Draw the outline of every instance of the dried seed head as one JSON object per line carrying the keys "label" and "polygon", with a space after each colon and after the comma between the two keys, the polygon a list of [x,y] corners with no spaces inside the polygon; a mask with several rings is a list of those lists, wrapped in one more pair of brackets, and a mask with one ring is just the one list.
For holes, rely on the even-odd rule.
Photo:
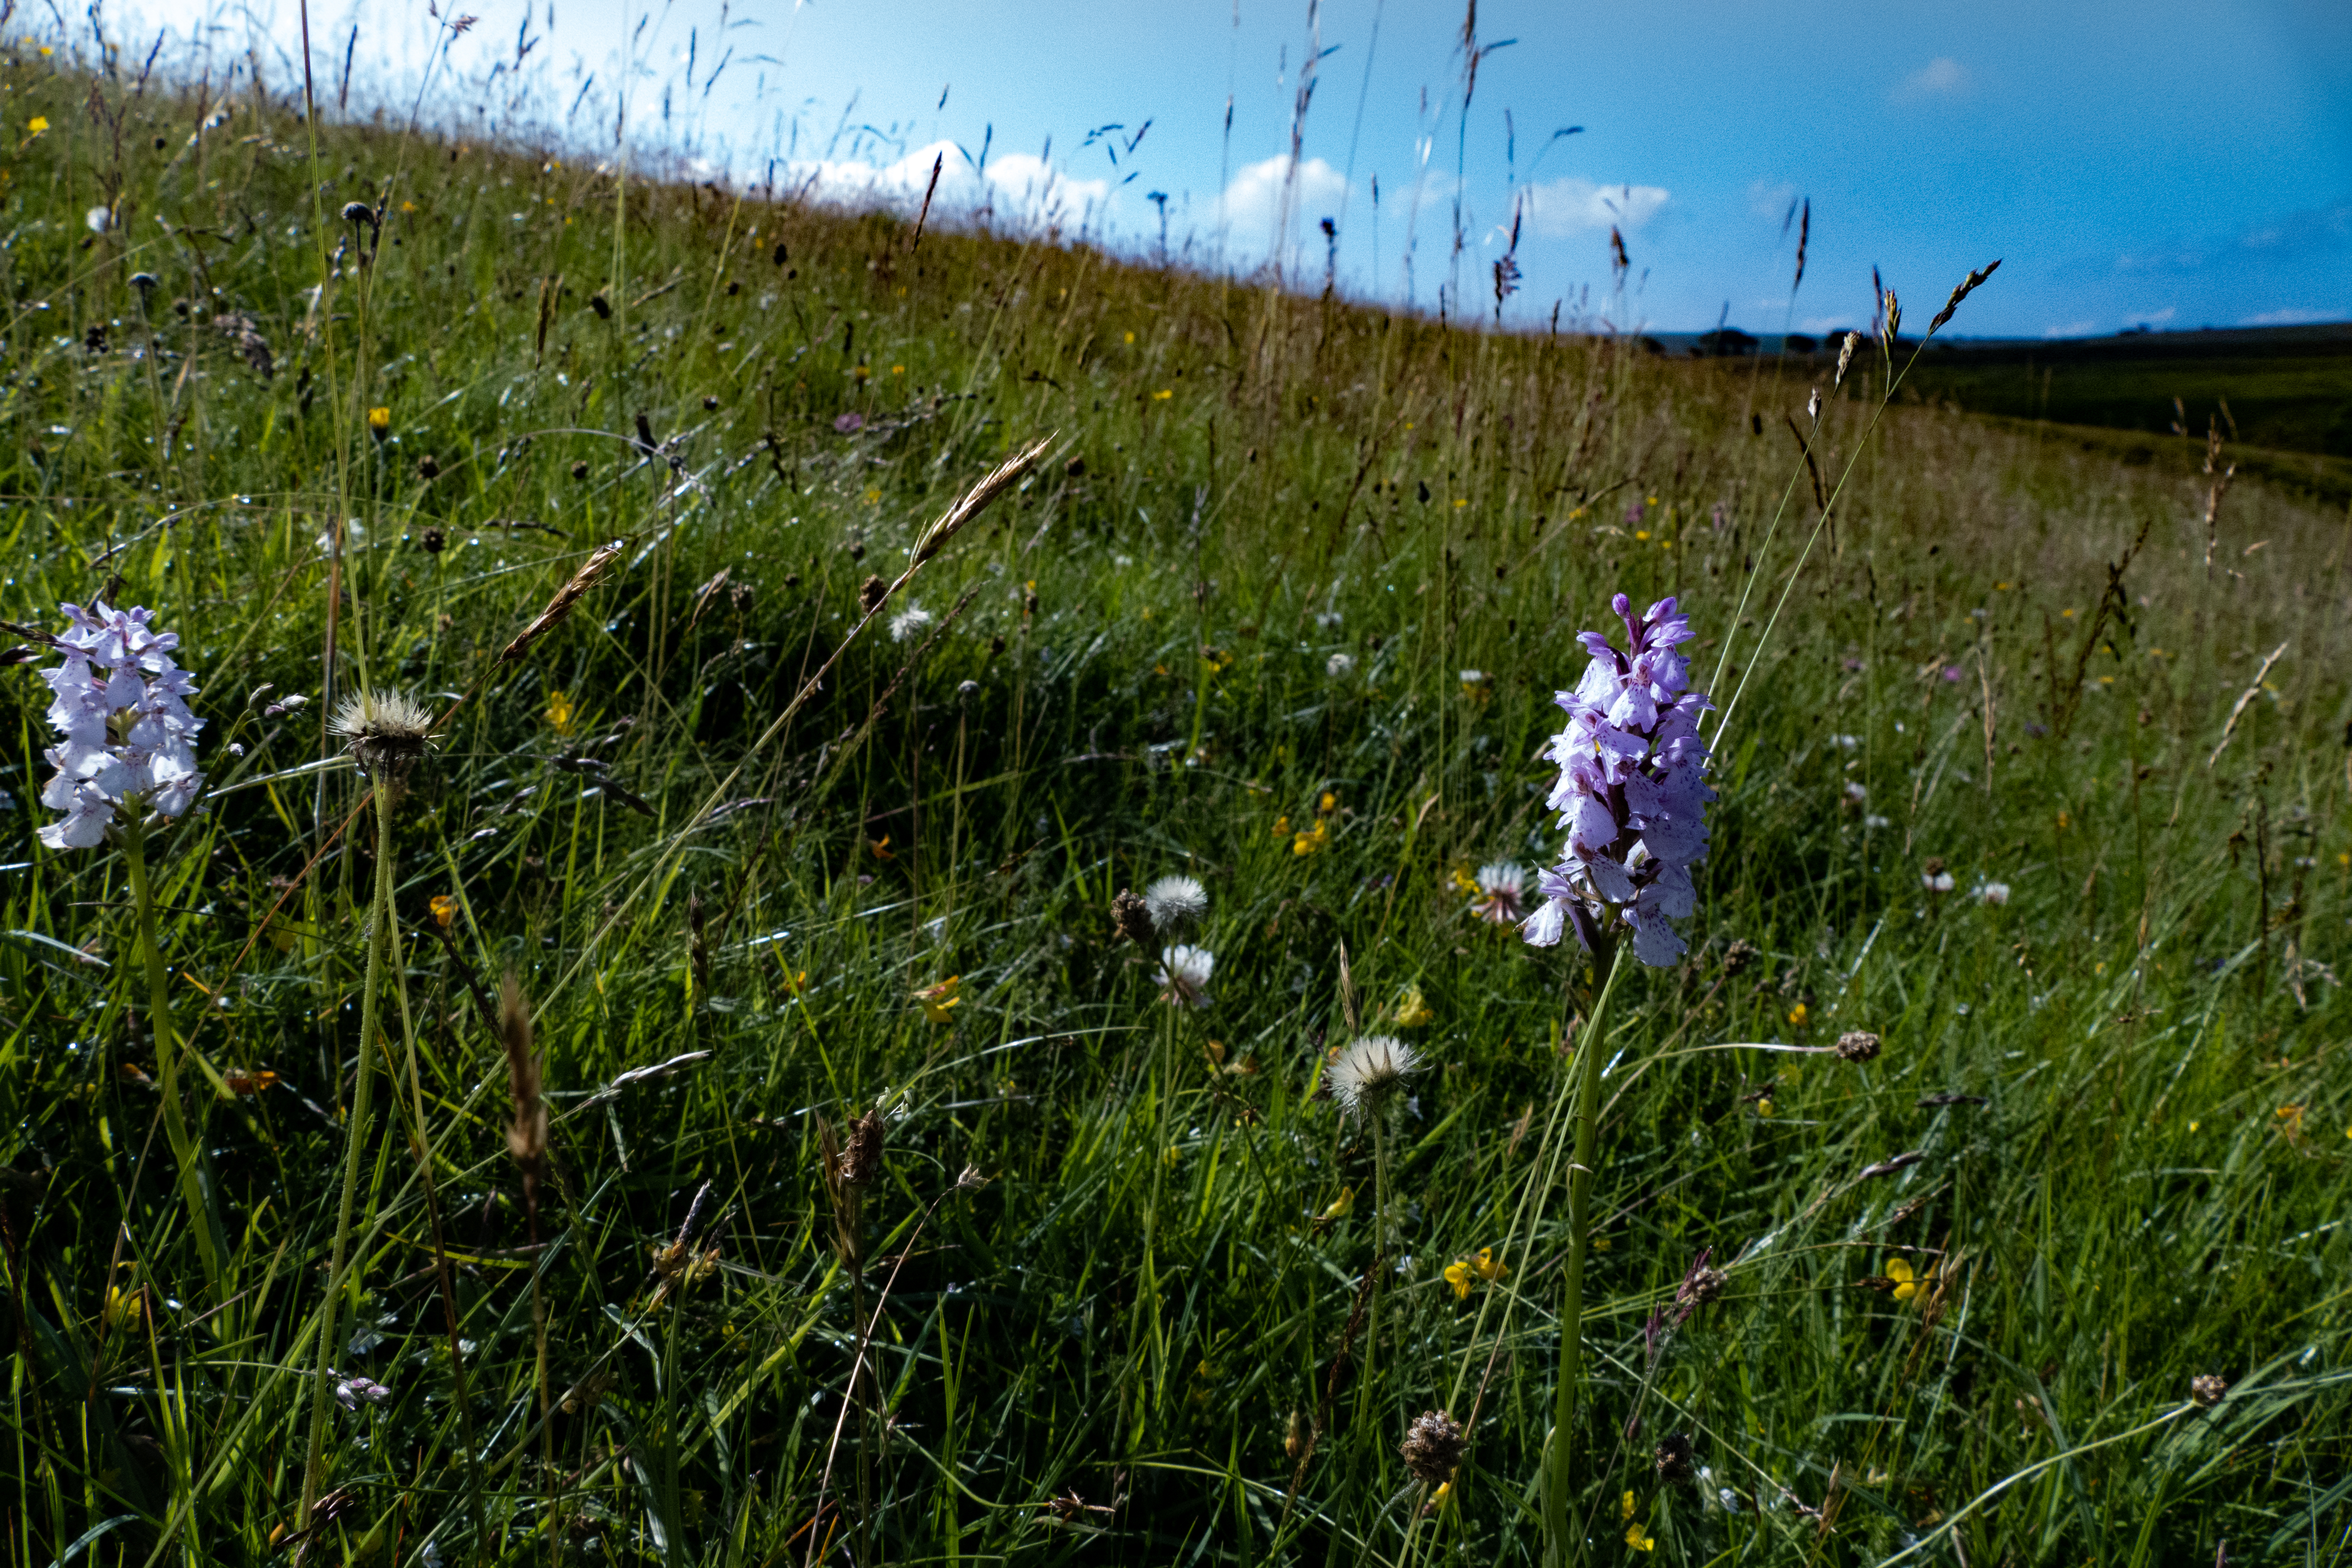
{"label": "dried seed head", "polygon": [[342,207],[341,215],[343,221],[354,224],[366,223],[373,226],[378,219],[373,208],[366,202],[351,201]]}
{"label": "dried seed head", "polygon": [[1692,1307],[1702,1306],[1720,1298],[1727,1286],[1728,1277],[1725,1270],[1702,1266],[1693,1270],[1678,1290],[1678,1298]]}
{"label": "dried seed head", "polygon": [[416,471],[420,479],[429,482],[440,477],[441,469],[436,458],[432,454],[425,454],[419,460],[416,466]]}
{"label": "dried seed head", "polygon": [[1758,950],[1743,938],[1734,941],[1725,953],[1723,968],[1726,978],[1736,976],[1754,963],[1759,956]]}
{"label": "dried seed head", "polygon": [[436,525],[424,529],[419,537],[419,546],[428,553],[437,554],[446,547],[446,538],[445,531]]}
{"label": "dried seed head", "polygon": [[1947,863],[1941,856],[1929,856],[1922,863],[1923,873],[1931,878],[1942,875],[1947,868]]}
{"label": "dried seed head", "polygon": [[2201,1408],[2210,1408],[2218,1404],[2226,1394],[2230,1385],[2226,1380],[2217,1375],[2208,1373],[2193,1376],[2190,1384],[2190,1395],[2193,1402]]}
{"label": "dried seed head", "polygon": [[1885,314],[1884,338],[1890,350],[1898,339],[1901,318],[1901,308],[1895,290],[1887,288],[1884,296]]}
{"label": "dried seed head", "polygon": [[1284,1445],[1286,1457],[1297,1459],[1306,1448],[1310,1428],[1307,1413],[1302,1409],[1294,1408],[1289,1414],[1286,1421]]}
{"label": "dried seed head", "polygon": [[871,616],[878,609],[887,594],[888,585],[880,575],[869,575],[862,584],[859,590],[859,602],[862,614]]}
{"label": "dried seed head", "polygon": [[1931,321],[1929,336],[1950,320],[1962,301],[1987,279],[2002,263],[1998,258],[1985,267],[1971,272],[1953,291],[1948,302]]}
{"label": "dried seed head", "polygon": [[851,1186],[869,1185],[880,1176],[887,1127],[882,1110],[877,1107],[850,1125],[848,1143],[839,1158],[837,1172],[840,1182]]}
{"label": "dried seed head", "polygon": [[1882,1042],[1878,1035],[1865,1031],[1850,1031],[1842,1035],[1833,1047],[1834,1053],[1843,1061],[1859,1064],[1872,1060],[1880,1054]]}
{"label": "dried seed head", "polygon": [[1157,944],[1157,935],[1149,907],[1144,900],[1136,896],[1131,890],[1123,889],[1116,896],[1110,908],[1116,934],[1148,951]]}
{"label": "dried seed head", "polygon": [[1687,1485],[1694,1479],[1693,1446],[1688,1436],[1677,1433],[1666,1435],[1656,1446],[1654,1452],[1657,1471],[1662,1480],[1677,1485]]}
{"label": "dried seed head", "polygon": [[532,1049],[533,1036],[530,1010],[516,977],[509,972],[501,984],[499,1019],[499,1034],[509,1069],[512,1116],[508,1140],[510,1155],[528,1178],[536,1180],[547,1148],[548,1120],[541,1093],[541,1065]]}
{"label": "dried seed head", "polygon": [[1849,368],[1853,355],[1861,341],[1861,333],[1849,331],[1844,336],[1840,351],[1832,386],[1842,385],[1842,382]]}
{"label": "dried seed head", "polygon": [[1458,1465],[1465,1447],[1465,1435],[1459,1425],[1444,1411],[1430,1411],[1415,1418],[1410,1425],[1399,1452],[1408,1470],[1420,1481],[1433,1486],[1446,1483]]}
{"label": "dried seed head", "polygon": [[625,546],[616,539],[596,548],[536,617],[499,654],[499,664],[519,660],[535,642],[568,616],[579,599],[598,584]]}
{"label": "dried seed head", "polygon": [[399,691],[362,691],[342,700],[330,723],[331,731],[343,738],[346,749],[370,780],[398,787],[430,747],[435,720],[429,709]]}
{"label": "dried seed head", "polygon": [[583,459],[574,461],[570,468],[571,477],[576,480],[584,480],[588,476],[591,466]]}

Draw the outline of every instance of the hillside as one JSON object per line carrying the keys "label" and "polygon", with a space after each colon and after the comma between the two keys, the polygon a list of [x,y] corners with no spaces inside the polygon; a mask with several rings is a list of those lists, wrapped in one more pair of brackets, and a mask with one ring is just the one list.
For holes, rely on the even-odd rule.
{"label": "hillside", "polygon": [[[318,124],[250,84],[200,100],[16,47],[4,64],[6,361],[0,980],[6,1281],[17,1347],[0,1509],[25,1568],[65,1561],[639,1562],[1536,1562],[1569,1257],[1588,1257],[1566,1511],[1590,1561],[2324,1562],[2352,1532],[2346,946],[2352,905],[2346,520],[2284,483],[2207,479],[1905,398],[1906,363],[1868,352],[1845,379],[1656,360],[1630,344],[1477,333],[1004,233],[630,177],[534,150]],[[1679,963],[1622,965],[1602,1007],[1580,950],[1518,942],[1497,891],[1559,857],[1545,747],[1616,591],[1688,614],[1717,793]],[[151,606],[194,681],[201,807],[81,849],[39,842],[61,602]],[[343,699],[399,689],[424,703],[434,737],[355,764],[326,720]],[[1394,1035],[1421,1066],[1355,1117],[1328,1099],[1335,1050]],[[1176,874],[1202,883],[1206,912],[1147,942],[1114,897]],[[1601,1107],[1586,1226],[1570,1224],[1571,1098],[1590,1064]],[[1439,1409],[1468,1446],[1408,1469],[1408,1424]],[[950,531],[961,500],[1036,442],[1043,453]]]}

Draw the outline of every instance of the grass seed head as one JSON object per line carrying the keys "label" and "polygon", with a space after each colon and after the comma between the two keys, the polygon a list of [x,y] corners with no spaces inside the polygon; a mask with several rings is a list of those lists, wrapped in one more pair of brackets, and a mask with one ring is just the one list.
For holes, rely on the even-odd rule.
{"label": "grass seed head", "polygon": [[499,654],[498,663],[519,661],[532,645],[567,617],[579,600],[599,583],[625,548],[622,541],[614,540],[596,548],[542,610]]}
{"label": "grass seed head", "polygon": [[1832,387],[1840,386],[1851,364],[1853,357],[1861,341],[1860,332],[1851,331],[1845,333],[1840,349]]}
{"label": "grass seed head", "polygon": [[1398,1451],[1407,1468],[1418,1479],[1432,1486],[1446,1483],[1460,1462],[1466,1445],[1463,1427],[1444,1411],[1429,1411],[1413,1419]]}

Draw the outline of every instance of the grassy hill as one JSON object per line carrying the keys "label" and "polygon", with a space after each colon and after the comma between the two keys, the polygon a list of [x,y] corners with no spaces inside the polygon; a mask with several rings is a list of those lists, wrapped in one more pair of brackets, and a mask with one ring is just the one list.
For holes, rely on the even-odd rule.
{"label": "grassy hill", "polygon": [[[2347,924],[2346,521],[2284,487],[2206,480],[1900,399],[1899,363],[1867,357],[1827,398],[1808,464],[1790,437],[1811,384],[1584,342],[1493,335],[1126,262],[1060,240],[630,179],[542,153],[317,124],[261,92],[199,100],[15,47],[0,75],[6,366],[0,610],[22,648],[0,679],[0,1058],[12,1367],[0,1499],[12,1560],[682,1563],[1538,1561],[1537,1476],[1559,1353],[1572,1066],[1604,1066],[1569,1510],[1591,1562],[2331,1562],[2352,1531]],[[1557,856],[1543,747],[1615,590],[1690,613],[1719,791],[1683,963],[1622,973],[1593,1040],[1585,966],[1473,914],[1478,867]],[[127,845],[56,851],[36,841],[60,600],[152,605],[200,687],[205,806]],[[357,689],[425,700],[438,735],[381,819],[325,715]],[[1171,1005],[1177,956],[1118,937],[1113,896],[1179,872],[1205,885],[1206,996]],[[1382,1116],[1349,1120],[1318,1093],[1333,1047],[1396,1033],[1426,1060]],[[1409,1421],[1440,1409],[1469,1434],[1442,1495],[1401,1462]],[[1001,461],[1045,452],[943,544],[930,530]],[[383,870],[394,917],[378,947],[366,917]]]}

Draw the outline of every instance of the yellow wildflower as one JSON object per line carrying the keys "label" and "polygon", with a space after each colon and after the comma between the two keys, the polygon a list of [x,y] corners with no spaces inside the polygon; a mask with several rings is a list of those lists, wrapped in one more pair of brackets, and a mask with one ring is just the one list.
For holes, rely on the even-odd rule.
{"label": "yellow wildflower", "polygon": [[1318,818],[1311,828],[1294,835],[1293,850],[1295,856],[1303,857],[1314,854],[1328,846],[1329,839],[1328,821]]}
{"label": "yellow wildflower", "polygon": [[1152,393],[1153,401],[1165,401],[1172,398],[1172,389],[1163,389]]}
{"label": "yellow wildflower", "polygon": [[1399,1028],[1411,1029],[1424,1026],[1433,1019],[1434,1014],[1426,1003],[1420,986],[1416,984],[1407,987],[1395,1010],[1395,1023]]}
{"label": "yellow wildflower", "polygon": [[1450,1480],[1441,1483],[1433,1496],[1428,1506],[1432,1510],[1440,1510],[1451,1504],[1454,1497],[1452,1484]]}
{"label": "yellow wildflower", "polygon": [[1483,896],[1483,889],[1470,875],[1467,866],[1456,865],[1449,874],[1449,880],[1454,889],[1465,897],[1476,898]]}
{"label": "yellow wildflower", "polygon": [[1774,1115],[1774,1103],[1769,1096],[1759,1100],[1757,1104],[1757,1110],[1759,1117],[1769,1118]]}
{"label": "yellow wildflower", "polygon": [[369,409],[366,417],[367,426],[372,436],[380,442],[387,437],[391,421],[391,411],[388,406],[376,406]]}
{"label": "yellow wildflower", "polygon": [[1272,830],[1273,837],[1277,840],[1288,836],[1292,830],[1287,814],[1278,816]]}
{"label": "yellow wildflower", "polygon": [[[37,116],[31,118],[28,122],[28,131],[31,136],[37,136],[46,132],[49,128],[49,121],[43,116]],[[41,52],[46,56],[49,51],[45,47]]]}
{"label": "yellow wildflower", "polygon": [[1622,1495],[1621,1501],[1621,1520],[1631,1521],[1637,1511],[1637,1494],[1632,1490],[1627,1490]]}
{"label": "yellow wildflower", "polygon": [[567,692],[558,689],[550,691],[544,713],[547,722],[561,736],[568,737],[573,730],[576,717],[575,709]]}
{"label": "yellow wildflower", "polygon": [[446,895],[436,895],[430,900],[430,911],[438,927],[445,931],[450,928],[459,907],[456,899]]}
{"label": "yellow wildflower", "polygon": [[1124,342],[1129,345],[1132,345],[1136,341],[1136,335],[1134,331],[1129,331],[1124,333]]}
{"label": "yellow wildflower", "polygon": [[1896,1301],[1908,1301],[1917,1296],[1923,1289],[1933,1285],[1935,1279],[1935,1265],[1931,1262],[1926,1271],[1916,1275],[1907,1260],[1897,1257],[1887,1264],[1887,1277],[1897,1281],[1892,1293]]}
{"label": "yellow wildflower", "polygon": [[1336,794],[1326,791],[1319,795],[1317,808],[1318,816],[1329,816],[1338,810],[1339,803]]}
{"label": "yellow wildflower", "polygon": [[1809,1018],[1809,1010],[1804,1003],[1799,1002],[1791,1009],[1787,1016],[1788,1023],[1797,1028],[1806,1027]]}
{"label": "yellow wildflower", "polygon": [[1458,1300],[1466,1299],[1471,1292],[1475,1276],[1473,1267],[1465,1261],[1457,1261],[1449,1265],[1444,1271],[1444,1281],[1452,1287]]}
{"label": "yellow wildflower", "polygon": [[1654,1552],[1656,1544],[1655,1539],[1646,1533],[1639,1522],[1629,1524],[1624,1537],[1626,1544],[1635,1550],[1645,1552]]}
{"label": "yellow wildflower", "polygon": [[1507,1271],[1506,1266],[1495,1256],[1491,1247],[1480,1248],[1474,1265],[1475,1270],[1481,1278],[1490,1282],[1499,1279]]}
{"label": "yellow wildflower", "polygon": [[107,1292],[105,1314],[108,1326],[118,1329],[135,1329],[143,1319],[144,1293],[135,1288],[127,1290],[110,1285]]}
{"label": "yellow wildflower", "polygon": [[958,994],[961,975],[952,975],[944,981],[915,991],[912,994],[922,1005],[927,1020],[935,1025],[951,1023],[952,1010],[960,1005],[961,999]]}
{"label": "yellow wildflower", "polygon": [[1345,1217],[1352,1211],[1353,1194],[1352,1186],[1346,1186],[1341,1193],[1323,1212],[1320,1217],[1325,1223],[1333,1222]]}

